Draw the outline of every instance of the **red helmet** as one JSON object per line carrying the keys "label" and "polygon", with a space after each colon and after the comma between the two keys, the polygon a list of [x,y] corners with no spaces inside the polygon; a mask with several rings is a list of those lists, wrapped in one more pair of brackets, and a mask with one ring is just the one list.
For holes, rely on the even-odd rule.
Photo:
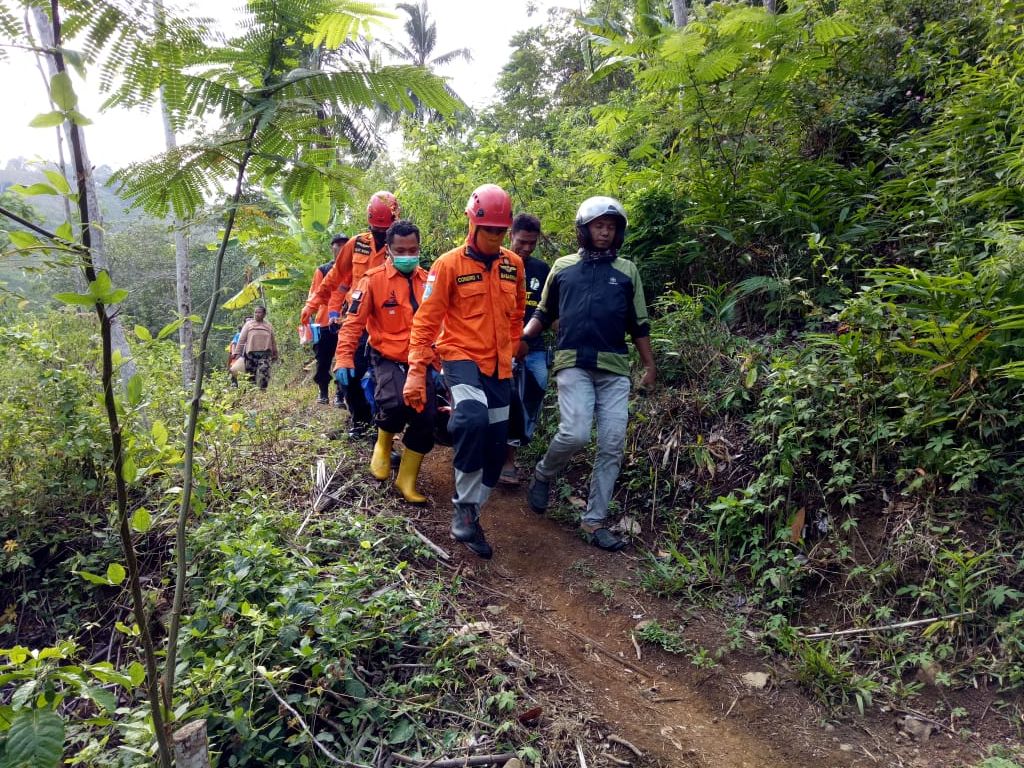
{"label": "red helmet", "polygon": [[400,215],[400,207],[397,199],[390,191],[379,191],[372,195],[367,206],[367,217],[370,228],[385,229],[391,225]]}
{"label": "red helmet", "polygon": [[484,184],[476,189],[470,196],[465,211],[472,225],[510,228],[512,223],[512,205],[510,195],[500,187],[494,184]]}

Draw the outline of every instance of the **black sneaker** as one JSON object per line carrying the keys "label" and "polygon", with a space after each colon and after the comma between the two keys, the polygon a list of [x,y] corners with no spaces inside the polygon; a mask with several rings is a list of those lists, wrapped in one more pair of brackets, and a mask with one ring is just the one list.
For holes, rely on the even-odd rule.
{"label": "black sneaker", "polygon": [[369,423],[365,422],[353,422],[349,428],[348,433],[349,439],[359,439],[367,437],[371,432]]}
{"label": "black sneaker", "polygon": [[610,529],[602,527],[591,532],[585,529],[581,529],[588,542],[601,549],[614,552],[622,549],[626,546],[626,542],[611,531]]}
{"label": "black sneaker", "polygon": [[534,471],[527,489],[527,500],[530,507],[536,514],[545,514],[548,508],[550,489],[550,482],[541,478]]}
{"label": "black sneaker", "polygon": [[[333,406],[337,408],[345,408],[346,404],[343,395],[339,392],[337,392],[334,397],[333,402]],[[327,399],[325,395],[323,402],[327,403]]]}
{"label": "black sneaker", "polygon": [[320,395],[317,399],[317,404],[326,404],[328,403],[328,399],[327,395]]}

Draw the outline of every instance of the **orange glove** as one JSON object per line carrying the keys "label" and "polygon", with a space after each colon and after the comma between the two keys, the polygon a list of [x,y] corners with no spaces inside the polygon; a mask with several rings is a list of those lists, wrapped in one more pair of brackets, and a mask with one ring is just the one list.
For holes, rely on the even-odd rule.
{"label": "orange glove", "polygon": [[303,307],[300,317],[300,322],[303,324],[309,324],[311,318],[315,313],[317,311],[308,304]]}
{"label": "orange glove", "polygon": [[410,364],[403,390],[403,397],[406,404],[418,413],[423,411],[427,403],[426,366],[422,363]]}

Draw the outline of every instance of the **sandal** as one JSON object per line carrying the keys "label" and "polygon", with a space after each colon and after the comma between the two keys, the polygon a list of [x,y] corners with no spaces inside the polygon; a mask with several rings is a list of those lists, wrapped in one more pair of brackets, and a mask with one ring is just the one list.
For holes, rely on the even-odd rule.
{"label": "sandal", "polygon": [[508,486],[519,486],[521,482],[517,470],[513,467],[509,468],[503,468],[499,476],[498,481],[501,485]]}

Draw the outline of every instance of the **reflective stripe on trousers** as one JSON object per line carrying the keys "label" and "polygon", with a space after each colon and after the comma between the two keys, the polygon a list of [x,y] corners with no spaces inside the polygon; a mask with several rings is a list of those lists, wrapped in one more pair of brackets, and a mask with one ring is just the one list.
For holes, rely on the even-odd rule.
{"label": "reflective stripe on trousers", "polygon": [[482,505],[487,499],[497,480],[504,462],[511,391],[511,380],[482,374],[475,362],[463,361],[444,361],[442,366],[447,386],[451,392],[452,412],[448,427],[453,440],[455,480],[454,503]]}

